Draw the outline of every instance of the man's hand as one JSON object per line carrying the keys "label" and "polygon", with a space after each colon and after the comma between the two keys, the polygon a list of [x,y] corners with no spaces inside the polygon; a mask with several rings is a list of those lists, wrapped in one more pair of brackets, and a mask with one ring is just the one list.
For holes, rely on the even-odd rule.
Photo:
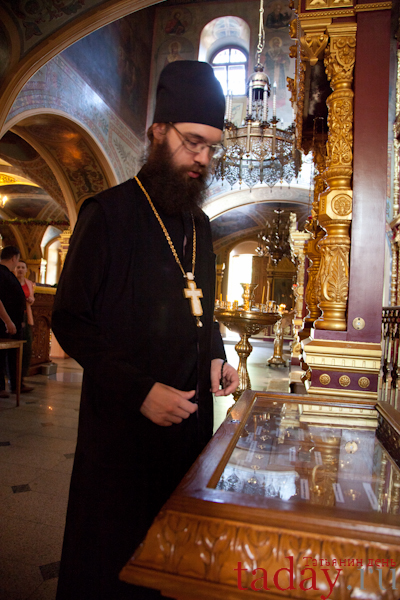
{"label": "man's hand", "polygon": [[239,384],[239,379],[237,370],[228,363],[225,363],[223,368],[222,379],[223,389],[219,390],[221,377],[221,368],[223,363],[223,359],[213,359],[211,362],[211,392],[218,396],[226,396],[234,392],[237,388]]}
{"label": "man's hand", "polygon": [[11,335],[15,335],[17,332],[17,330],[15,324],[10,320],[6,322],[5,321],[6,332]]}
{"label": "man's hand", "polygon": [[189,401],[195,394],[195,389],[187,392],[181,391],[161,383],[155,383],[146,397],[140,408],[140,412],[146,417],[156,424],[162,426],[168,426],[180,423],[197,410],[198,406],[194,403]]}

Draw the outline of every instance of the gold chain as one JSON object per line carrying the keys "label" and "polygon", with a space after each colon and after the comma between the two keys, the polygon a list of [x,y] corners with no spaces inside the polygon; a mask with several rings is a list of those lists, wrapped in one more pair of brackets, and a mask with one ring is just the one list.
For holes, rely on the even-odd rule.
{"label": "gold chain", "polygon": [[[183,274],[184,278],[187,278],[187,275],[182,266],[176,251],[173,243],[165,226],[154,205],[148,193],[136,175],[134,178],[143,192],[147,199],[162,229],[175,259]],[[192,274],[194,278],[196,256],[196,232],[194,219],[193,214],[191,214],[193,226],[193,238],[192,261]]]}

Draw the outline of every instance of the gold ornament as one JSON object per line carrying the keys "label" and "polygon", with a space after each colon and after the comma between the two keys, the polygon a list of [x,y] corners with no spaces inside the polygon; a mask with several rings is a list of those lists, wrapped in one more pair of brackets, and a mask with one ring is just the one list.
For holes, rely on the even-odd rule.
{"label": "gold ornament", "polygon": [[352,201],[350,197],[346,195],[340,195],[336,196],[332,202],[332,208],[333,212],[339,216],[345,216],[349,215],[352,211]]}
{"label": "gold ornament", "polygon": [[350,382],[351,382],[350,377],[346,375],[342,375],[339,379],[339,383],[342,387],[346,387],[349,386]]}
{"label": "gold ornament", "polygon": [[327,374],[322,374],[319,378],[320,383],[324,385],[328,385],[330,383],[331,379],[329,375]]}
{"label": "gold ornament", "polygon": [[364,389],[370,386],[370,380],[366,377],[360,377],[358,381],[359,386]]}

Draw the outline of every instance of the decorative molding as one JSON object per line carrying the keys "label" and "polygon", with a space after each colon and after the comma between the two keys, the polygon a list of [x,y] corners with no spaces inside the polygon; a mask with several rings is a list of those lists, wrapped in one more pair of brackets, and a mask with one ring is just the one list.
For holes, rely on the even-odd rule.
{"label": "decorative molding", "polygon": [[391,10],[393,6],[393,4],[390,0],[389,2],[382,2],[361,4],[357,4],[354,8],[355,12],[364,12],[368,11],[385,10]]}
{"label": "decorative molding", "polygon": [[[381,366],[382,349],[380,344],[369,344],[353,342],[341,342],[326,340],[314,340],[303,342],[303,359],[308,366],[311,377],[311,383],[307,384],[307,391],[311,394],[327,393],[331,395],[345,396],[351,398],[355,397],[377,399],[377,392],[378,378]],[[317,384],[329,385],[321,381],[320,376],[326,374],[331,377],[330,388],[323,388]],[[341,388],[349,386],[352,380],[351,388],[345,391]],[[340,387],[335,383],[340,373],[339,383]],[[365,386],[360,385],[360,380]],[[312,376],[313,371],[317,372]]]}
{"label": "decorative molding", "polygon": [[319,379],[320,383],[324,385],[328,385],[330,383],[331,379],[331,378],[328,374],[324,374],[319,377]]}
{"label": "decorative molding", "polygon": [[306,6],[306,12],[299,11],[299,17],[304,17],[306,16],[310,19],[319,19],[321,16],[334,18],[341,17],[354,17],[359,12],[386,10],[391,10],[394,4],[390,1],[371,3],[366,3],[353,6],[355,7],[338,9],[334,5],[330,10],[327,5],[328,0],[323,0],[320,7],[314,6],[309,8]]}

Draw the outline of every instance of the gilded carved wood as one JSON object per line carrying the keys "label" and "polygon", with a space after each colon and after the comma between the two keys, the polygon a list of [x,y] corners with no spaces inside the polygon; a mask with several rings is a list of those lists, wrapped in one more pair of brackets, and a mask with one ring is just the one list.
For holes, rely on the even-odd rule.
{"label": "gilded carved wood", "polygon": [[[251,591],[251,583],[255,578],[251,571],[260,567],[268,572],[267,584],[270,592],[288,598],[286,589],[290,584],[287,572],[281,571],[277,587],[273,576],[280,568],[291,566],[288,557],[293,559],[294,584],[296,592],[288,597],[315,599],[328,596],[332,600],[340,600],[348,597],[348,585],[353,589],[360,588],[360,573],[355,565],[338,565],[343,558],[362,561],[365,565],[374,560],[400,563],[400,550],[395,546],[320,534],[305,534],[291,530],[279,529],[261,523],[257,526],[242,523],[222,521],[211,517],[193,516],[167,510],[160,513],[146,537],[146,542],[136,553],[134,559],[135,568],[141,567],[165,574],[177,575],[192,580],[192,589],[196,589],[196,580],[214,584],[222,584],[224,588],[218,598],[226,597],[227,593],[237,593],[237,598],[244,597],[238,586],[238,572],[233,569],[239,564],[247,571],[241,573],[241,587]],[[330,595],[326,576],[321,568],[314,568],[317,589],[300,589],[299,583],[311,574],[301,573],[308,563],[303,557],[309,557],[311,567],[311,558],[337,562],[337,566],[325,566],[332,582],[338,580]],[[368,592],[372,597],[381,598],[383,593],[379,586],[379,580],[377,572],[368,582]],[[382,583],[387,590],[391,590],[393,574],[389,567],[382,567]],[[129,564],[124,570],[124,578],[130,578]]]}
{"label": "gilded carved wood", "polygon": [[327,100],[328,110],[328,134],[326,168],[324,175],[328,188],[320,194],[318,219],[320,224],[326,231],[326,236],[318,243],[321,254],[321,261],[318,277],[320,285],[319,307],[323,313],[314,325],[317,329],[340,330],[347,330],[346,313],[348,296],[350,239],[349,231],[352,215],[352,192],[350,183],[352,172],[353,146],[353,92],[352,87],[356,40],[356,24],[329,25],[330,44],[326,50],[324,63],[333,91]]}

